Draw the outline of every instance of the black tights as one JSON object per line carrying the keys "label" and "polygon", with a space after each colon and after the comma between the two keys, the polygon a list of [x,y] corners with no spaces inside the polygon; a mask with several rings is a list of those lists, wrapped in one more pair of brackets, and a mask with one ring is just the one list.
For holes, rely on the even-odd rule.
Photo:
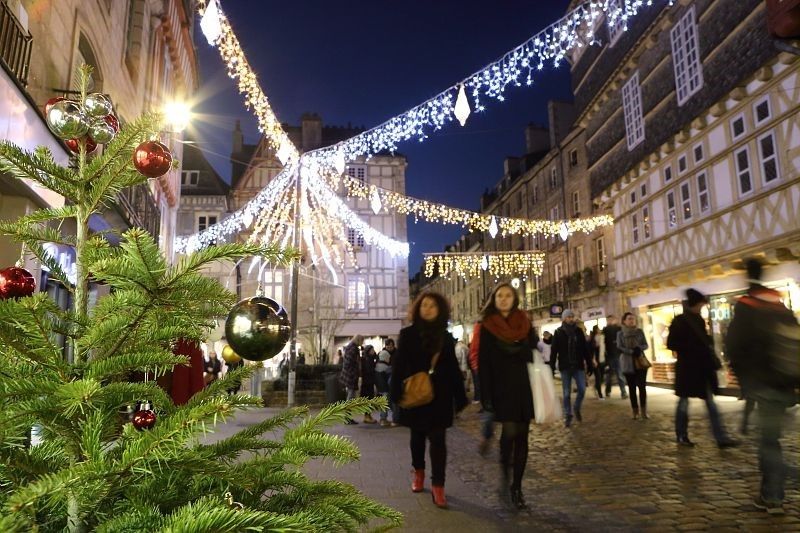
{"label": "black tights", "polygon": [[[638,411],[640,405],[643,410],[646,410],[647,399],[646,386],[646,380],[647,370],[636,369],[634,374],[625,374],[625,378],[628,385],[630,402],[633,409]],[[639,401],[637,402],[636,392],[638,387],[639,393]]]}
{"label": "black tights", "polygon": [[440,486],[444,486],[445,480],[445,473],[447,453],[445,434],[446,428],[432,428],[428,430],[417,430],[412,428],[411,432],[410,445],[412,457],[412,465],[415,470],[425,470],[425,455],[426,437],[430,442],[429,454],[432,465],[432,473],[431,480],[433,485]]}
{"label": "black tights", "polygon": [[528,453],[528,446],[529,422],[502,422],[502,430],[500,444],[501,463],[506,473],[508,468],[513,466],[513,472],[512,489],[520,489],[523,476],[527,461]]}

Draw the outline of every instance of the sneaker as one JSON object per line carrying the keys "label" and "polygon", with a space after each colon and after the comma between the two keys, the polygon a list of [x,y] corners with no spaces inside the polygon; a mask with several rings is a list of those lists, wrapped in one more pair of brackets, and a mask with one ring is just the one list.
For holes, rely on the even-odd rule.
{"label": "sneaker", "polygon": [[569,428],[571,425],[572,421],[572,417],[571,415],[567,415],[565,419],[565,427]]}
{"label": "sneaker", "polygon": [[735,447],[739,446],[740,444],[741,443],[737,440],[728,438],[726,439],[718,442],[717,444],[720,449]]}
{"label": "sneaker", "polygon": [[389,421],[385,419],[381,419],[379,423],[381,427],[389,427],[390,425]]}
{"label": "sneaker", "polygon": [[582,422],[582,416],[580,411],[576,409],[575,413],[575,417],[578,422]]}
{"label": "sneaker", "polygon": [[781,502],[767,502],[759,495],[753,502],[754,506],[758,509],[763,510],[772,515],[784,515],[784,510]]}
{"label": "sneaker", "polygon": [[691,441],[689,440],[688,436],[678,436],[676,440],[677,444],[688,447],[693,447],[696,445]]}

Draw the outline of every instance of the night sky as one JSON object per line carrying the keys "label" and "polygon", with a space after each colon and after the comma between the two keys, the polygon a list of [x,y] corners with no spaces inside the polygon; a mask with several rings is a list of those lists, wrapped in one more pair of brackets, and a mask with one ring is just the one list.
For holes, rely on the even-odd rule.
{"label": "night sky", "polygon": [[[493,2],[461,0],[346,0],[258,1],[226,0],[220,1],[280,121],[298,125],[302,112],[319,112],[325,124],[374,126],[416,105],[486,65],[565,14],[568,0],[497,0]],[[548,99],[571,100],[568,65],[564,64],[557,71],[548,65],[530,87],[508,88],[505,103],[485,99],[486,112],[471,115],[464,129],[455,121],[422,143],[410,140],[398,148],[408,158],[407,195],[478,211],[481,192],[494,186],[503,175],[503,158],[524,153],[524,126],[530,122],[545,124]],[[226,181],[230,176],[231,131],[240,118],[246,142],[254,145],[258,138],[256,118],[246,110],[232,80],[227,77],[217,51],[208,45],[197,23],[196,42],[200,62],[201,86],[194,105],[199,146]],[[423,252],[437,252],[460,236],[463,228],[409,221],[409,273],[412,277],[421,266]]]}

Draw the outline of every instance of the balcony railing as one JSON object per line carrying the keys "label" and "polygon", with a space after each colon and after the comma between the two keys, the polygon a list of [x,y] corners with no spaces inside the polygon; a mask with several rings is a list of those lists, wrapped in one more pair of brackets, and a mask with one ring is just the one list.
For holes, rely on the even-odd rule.
{"label": "balcony railing", "polygon": [[6,0],[0,0],[0,59],[11,74],[15,76],[22,86],[26,86],[29,69],[33,38],[29,32],[24,29],[12,12]]}
{"label": "balcony railing", "polygon": [[124,189],[118,194],[118,205],[121,213],[131,227],[141,227],[148,231],[157,242],[159,238],[161,215],[156,202],[149,188],[146,184],[142,184]]}

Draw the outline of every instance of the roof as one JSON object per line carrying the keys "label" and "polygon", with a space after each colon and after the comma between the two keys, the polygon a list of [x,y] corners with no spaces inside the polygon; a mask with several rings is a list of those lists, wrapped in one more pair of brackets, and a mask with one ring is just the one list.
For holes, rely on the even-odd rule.
{"label": "roof", "polygon": [[190,141],[184,144],[182,164],[182,171],[199,171],[198,182],[196,186],[181,186],[181,194],[190,196],[201,195],[227,195],[230,187],[219,175],[207,160],[199,147]]}

